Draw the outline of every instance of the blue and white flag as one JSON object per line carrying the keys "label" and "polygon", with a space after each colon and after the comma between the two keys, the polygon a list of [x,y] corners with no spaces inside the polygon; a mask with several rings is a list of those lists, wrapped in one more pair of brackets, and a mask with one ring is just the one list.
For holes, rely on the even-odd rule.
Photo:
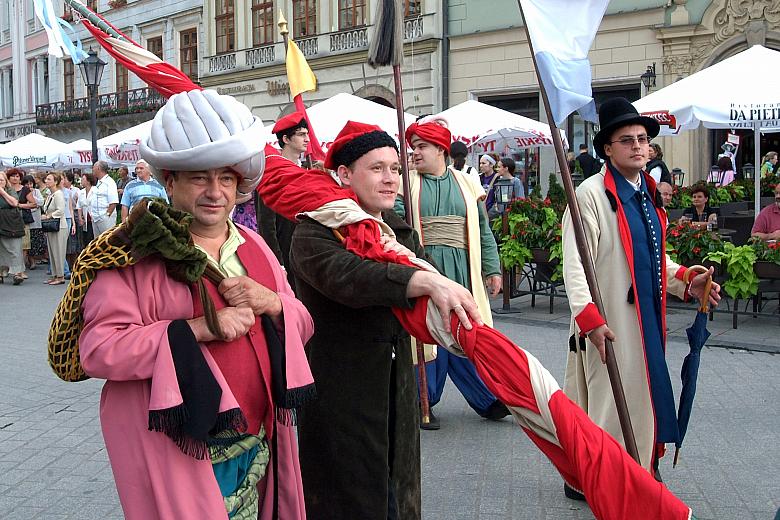
{"label": "blue and white flag", "polygon": [[591,90],[591,69],[588,57],[588,53],[607,7],[609,0],[520,0],[526,24],[529,32],[541,78],[549,99],[555,123],[560,124],[576,109],[585,120],[597,122],[597,116]]}
{"label": "blue and white flag", "polygon": [[66,29],[75,34],[74,30],[70,24],[61,18],[57,16],[51,0],[34,0],[34,9],[36,16],[41,23],[48,37],[48,54],[61,58],[66,54],[71,57],[72,61],[77,64],[87,57],[87,53],[83,50],[81,41],[77,39],[75,44],[65,32]]}

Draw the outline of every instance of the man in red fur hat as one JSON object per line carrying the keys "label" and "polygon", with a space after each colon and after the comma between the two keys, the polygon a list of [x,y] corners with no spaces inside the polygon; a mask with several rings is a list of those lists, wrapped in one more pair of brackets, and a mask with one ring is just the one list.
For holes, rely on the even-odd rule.
{"label": "man in red fur hat", "polygon": [[[417,396],[409,336],[393,314],[390,307],[411,308],[415,297],[429,295],[444,316],[454,310],[469,329],[468,315],[479,321],[476,304],[469,291],[441,275],[402,265],[367,260],[346,249],[334,231],[310,218],[301,217],[293,236],[290,259],[300,297],[315,320],[315,334],[306,347],[319,398],[304,407],[299,418],[300,457],[308,519],[419,519],[421,515],[419,438]],[[343,218],[342,226],[355,222],[349,218],[370,218],[381,224],[384,248],[410,256],[423,254],[416,233],[392,211],[400,180],[400,166],[396,142],[377,126],[348,122],[328,151],[324,167],[336,171],[345,189],[345,199],[327,204],[322,210],[332,218]]]}

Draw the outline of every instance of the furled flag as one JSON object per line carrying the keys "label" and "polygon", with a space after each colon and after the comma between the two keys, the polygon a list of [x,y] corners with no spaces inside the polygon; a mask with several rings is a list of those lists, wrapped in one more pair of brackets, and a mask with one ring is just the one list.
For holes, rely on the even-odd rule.
{"label": "furled flag", "polygon": [[34,12],[41,23],[48,37],[48,53],[56,57],[61,58],[66,54],[72,59],[73,63],[77,64],[87,57],[87,53],[83,50],[81,42],[77,39],[74,43],[65,31],[76,32],[68,22],[57,16],[52,4],[52,0],[34,0]]}
{"label": "furled flag", "polygon": [[608,4],[610,0],[519,0],[530,37],[542,82],[548,96],[555,123],[560,124],[576,109],[585,120],[597,122],[597,116],[591,90],[591,69],[588,57],[588,53]]}
{"label": "furled flag", "polygon": [[297,111],[302,113],[308,125],[310,139],[307,154],[312,156],[314,160],[324,160],[325,154],[322,149],[306,112],[305,106],[302,99],[301,93],[316,90],[317,84],[315,75],[308,64],[303,54],[298,47],[294,40],[290,40],[288,46],[286,57],[286,68],[290,92],[293,98]]}

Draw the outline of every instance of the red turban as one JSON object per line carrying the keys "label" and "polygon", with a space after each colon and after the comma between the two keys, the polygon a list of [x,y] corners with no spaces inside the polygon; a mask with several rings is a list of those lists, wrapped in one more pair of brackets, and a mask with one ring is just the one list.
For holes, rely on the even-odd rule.
{"label": "red turban", "polygon": [[444,148],[448,154],[452,139],[450,130],[437,123],[432,122],[420,124],[415,122],[410,125],[405,132],[405,136],[407,143],[411,146],[412,135],[416,135],[423,140]]}

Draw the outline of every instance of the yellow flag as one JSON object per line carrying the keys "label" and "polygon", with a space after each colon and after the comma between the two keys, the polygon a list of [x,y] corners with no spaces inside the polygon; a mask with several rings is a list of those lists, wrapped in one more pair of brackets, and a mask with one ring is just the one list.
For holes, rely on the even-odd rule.
{"label": "yellow flag", "polygon": [[292,39],[289,40],[286,58],[286,68],[291,95],[293,98],[303,92],[316,90],[316,78],[308,64],[303,54]]}

